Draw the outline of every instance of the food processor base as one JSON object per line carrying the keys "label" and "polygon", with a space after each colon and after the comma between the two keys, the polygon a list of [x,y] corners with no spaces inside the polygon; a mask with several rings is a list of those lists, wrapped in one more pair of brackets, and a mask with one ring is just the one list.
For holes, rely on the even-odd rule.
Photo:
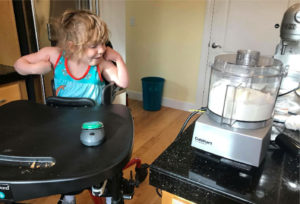
{"label": "food processor base", "polygon": [[222,157],[245,164],[257,167],[260,165],[265,156],[266,151],[270,140],[270,133],[272,122],[263,128],[253,129],[243,129],[233,128],[228,125],[219,123],[213,120],[208,117],[207,113],[202,114],[196,122],[193,135],[192,142],[191,146],[200,150]]}

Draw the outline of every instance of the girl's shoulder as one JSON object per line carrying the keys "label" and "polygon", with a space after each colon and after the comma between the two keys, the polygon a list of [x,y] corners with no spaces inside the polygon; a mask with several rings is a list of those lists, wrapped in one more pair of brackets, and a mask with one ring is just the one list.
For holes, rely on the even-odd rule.
{"label": "girl's shoulder", "polygon": [[60,48],[56,47],[45,47],[43,48],[38,52],[40,52],[44,53],[48,56],[49,56],[50,61],[53,63],[55,63],[57,59],[60,55],[61,53],[62,52]]}

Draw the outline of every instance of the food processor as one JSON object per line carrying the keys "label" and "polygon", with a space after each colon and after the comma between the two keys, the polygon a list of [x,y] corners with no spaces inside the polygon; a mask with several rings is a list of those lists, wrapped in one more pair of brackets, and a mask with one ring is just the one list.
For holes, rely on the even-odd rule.
{"label": "food processor", "polygon": [[249,50],[238,50],[236,54],[224,54],[216,56],[214,62],[211,67],[209,94],[207,111],[199,117],[195,123],[191,146],[198,150],[218,157],[225,158],[227,162],[233,162],[238,166],[249,166],[259,167],[264,158],[269,143],[272,124],[273,111],[282,78],[285,73],[282,62],[274,58],[260,55],[260,52]]}

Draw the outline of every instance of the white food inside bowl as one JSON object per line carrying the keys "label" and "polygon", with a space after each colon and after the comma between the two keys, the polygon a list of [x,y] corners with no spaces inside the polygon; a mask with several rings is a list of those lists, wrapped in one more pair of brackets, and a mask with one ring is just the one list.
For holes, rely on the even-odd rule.
{"label": "white food inside bowl", "polygon": [[[233,87],[229,86],[226,96],[226,87],[232,83],[228,80],[223,79],[214,83],[211,90],[210,90],[208,107],[211,111],[220,116],[222,116],[224,104],[225,104],[224,114],[223,116],[227,118],[231,118],[235,120],[248,121],[254,122],[255,121],[261,121],[270,119],[272,115],[274,106],[275,98],[269,93],[265,93],[259,90],[248,88],[242,87],[236,88],[236,94]],[[225,97],[227,98],[225,102]]]}

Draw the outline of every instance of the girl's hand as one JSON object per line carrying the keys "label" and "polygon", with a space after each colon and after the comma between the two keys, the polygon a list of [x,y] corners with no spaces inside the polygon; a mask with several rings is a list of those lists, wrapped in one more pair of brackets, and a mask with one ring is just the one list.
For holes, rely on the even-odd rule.
{"label": "girl's hand", "polygon": [[106,50],[104,55],[104,59],[108,61],[111,61],[116,62],[120,60],[121,58],[120,54],[116,51],[109,47],[106,47]]}

